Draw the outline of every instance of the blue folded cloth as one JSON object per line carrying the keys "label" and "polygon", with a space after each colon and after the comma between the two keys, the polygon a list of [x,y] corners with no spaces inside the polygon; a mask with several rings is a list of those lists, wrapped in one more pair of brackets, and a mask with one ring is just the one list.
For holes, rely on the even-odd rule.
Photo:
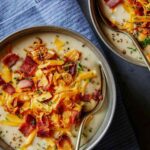
{"label": "blue folded cloth", "polygon": [[[54,25],[66,27],[76,31],[82,34],[94,43],[97,47],[101,47],[100,46],[89,24],[83,14],[77,1],[75,0],[10,0],[0,0],[0,39],[5,37],[11,33],[23,28],[40,25]],[[109,130],[105,136],[102,140],[95,148],[95,150],[140,150],[136,140],[134,133],[130,124],[124,107],[122,102],[122,98],[118,88],[117,106],[115,116],[113,121]]]}

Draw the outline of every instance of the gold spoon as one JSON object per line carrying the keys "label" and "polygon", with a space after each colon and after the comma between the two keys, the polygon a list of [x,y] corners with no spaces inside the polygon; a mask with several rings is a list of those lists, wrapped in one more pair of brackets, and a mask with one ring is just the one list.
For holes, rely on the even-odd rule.
{"label": "gold spoon", "polygon": [[97,7],[98,5],[98,11],[101,18],[103,22],[107,27],[116,32],[122,33],[128,36],[132,41],[141,55],[145,63],[145,64],[149,70],[150,72],[150,63],[148,59],[145,55],[142,48],[139,43],[137,39],[134,37],[136,36],[134,36],[125,30],[117,28],[115,28],[111,26],[103,15],[103,14],[100,9],[100,1],[100,0],[96,2],[98,2]]}
{"label": "gold spoon", "polygon": [[75,150],[79,150],[80,146],[82,132],[84,128],[84,126],[86,122],[90,117],[94,115],[101,109],[105,99],[106,95],[106,85],[107,87],[106,82],[106,78],[104,74],[104,72],[101,66],[100,67],[101,74],[102,88],[102,93],[103,99],[99,101],[95,107],[93,107],[95,108],[87,112],[80,125],[78,133],[76,145]]}

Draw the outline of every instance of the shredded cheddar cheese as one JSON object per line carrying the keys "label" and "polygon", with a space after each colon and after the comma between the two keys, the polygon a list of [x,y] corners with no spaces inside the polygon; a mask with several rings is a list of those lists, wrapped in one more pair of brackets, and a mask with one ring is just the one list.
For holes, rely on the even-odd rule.
{"label": "shredded cheddar cheese", "polygon": [[31,145],[36,135],[37,131],[36,129],[33,131],[32,132],[28,137],[23,145],[22,144],[21,150],[23,150],[27,148],[27,147]]}
{"label": "shredded cheddar cheese", "polygon": [[58,50],[61,50],[65,43],[57,37],[56,36],[54,43]]}
{"label": "shredded cheddar cheese", "polygon": [[[38,137],[46,139],[48,145],[46,150],[53,150],[56,148],[60,150],[72,150],[73,148],[71,141],[69,136],[72,135],[72,129],[80,124],[82,117],[82,113],[84,112],[85,98],[90,102],[91,99],[96,101],[100,100],[97,94],[101,94],[100,92],[98,93],[97,90],[92,93],[87,93],[87,88],[91,80],[97,77],[97,72],[87,67],[81,67],[82,63],[81,59],[82,53],[76,49],[69,50],[63,53],[65,54],[59,56],[57,53],[57,50],[61,50],[64,45],[64,41],[57,37],[56,36],[54,43],[57,49],[49,49],[46,44],[38,37],[32,45],[25,49],[26,55],[25,60],[22,60],[22,64],[19,68],[14,70],[11,68],[16,62],[19,57],[15,54],[10,54],[6,57],[9,61],[9,57],[15,56],[17,58],[11,58],[12,62],[8,63],[12,65],[7,67],[7,61],[5,60],[5,65],[2,65],[2,69],[0,72],[0,105],[5,109],[3,110],[7,112],[6,119],[0,121],[0,125],[7,126],[12,126],[17,127],[22,134],[25,138],[24,142],[20,148],[20,150],[27,150],[32,144],[35,138]],[[78,70],[80,65],[80,71]]]}

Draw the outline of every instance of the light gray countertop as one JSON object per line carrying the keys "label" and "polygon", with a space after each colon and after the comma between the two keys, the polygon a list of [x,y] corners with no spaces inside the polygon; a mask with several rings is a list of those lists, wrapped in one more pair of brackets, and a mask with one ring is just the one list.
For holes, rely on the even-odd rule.
{"label": "light gray countertop", "polygon": [[[99,39],[99,42],[107,59],[111,65],[112,69],[113,70],[116,77],[119,82],[119,85],[121,89],[122,95],[124,98],[124,103],[126,107],[129,117],[136,135],[139,143],[142,150],[150,150],[150,73],[147,68],[137,66],[129,63],[123,60],[114,54],[105,46],[103,42]],[[90,20],[87,3],[88,0],[78,0],[88,20],[89,22]]]}

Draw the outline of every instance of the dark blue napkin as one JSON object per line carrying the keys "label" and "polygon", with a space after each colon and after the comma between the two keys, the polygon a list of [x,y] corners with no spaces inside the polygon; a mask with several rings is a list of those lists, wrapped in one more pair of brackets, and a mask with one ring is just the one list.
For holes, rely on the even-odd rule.
{"label": "dark blue napkin", "polygon": [[[0,39],[4,38],[11,33],[23,28],[40,25],[54,25],[66,27],[76,31],[82,34],[94,43],[97,47],[101,47],[100,46],[89,24],[85,18],[83,14],[77,1],[75,0],[10,0],[0,0]],[[126,111],[122,103],[122,99],[121,95],[122,94],[118,93],[117,102],[117,107],[114,119],[109,130],[105,136],[99,144],[95,148],[95,150],[140,150],[138,145],[133,131],[130,124],[127,116]],[[119,87],[117,91],[119,92]]]}

